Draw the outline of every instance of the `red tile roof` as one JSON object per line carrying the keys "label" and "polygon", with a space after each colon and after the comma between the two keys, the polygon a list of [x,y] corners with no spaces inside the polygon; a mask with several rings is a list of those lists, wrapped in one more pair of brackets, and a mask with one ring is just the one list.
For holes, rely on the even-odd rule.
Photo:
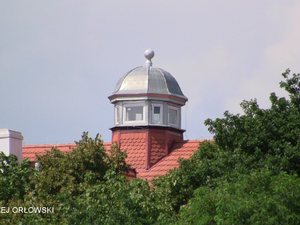
{"label": "red tile roof", "polygon": [[169,171],[180,166],[178,160],[181,158],[186,159],[190,158],[195,151],[197,151],[201,142],[198,140],[194,140],[192,141],[185,141],[180,143],[176,143],[171,152],[171,153],[163,158],[148,170],[137,170],[137,177],[139,177],[151,181],[155,178],[164,175]]}
{"label": "red tile roof", "polygon": [[[48,150],[49,152],[52,148],[56,148],[63,152],[67,152],[65,153],[72,151],[72,149],[74,149],[76,145],[75,143],[71,143],[69,144],[61,144],[53,145],[49,144],[35,145],[29,145],[23,146],[23,159],[27,158],[31,161],[35,161],[36,159],[36,155],[40,155],[45,154]],[[111,143],[104,143],[104,147],[106,150],[110,149],[111,145]]]}
{"label": "red tile roof", "polygon": [[126,162],[133,168],[138,169],[143,168],[145,167],[146,159],[146,151],[145,134],[143,133],[130,133],[126,134],[123,134],[121,139],[120,142],[120,149],[126,152],[127,154]]}
{"label": "red tile roof", "polygon": [[75,146],[75,144],[61,144],[55,145],[47,144],[44,144],[40,145],[29,145],[23,146],[23,159],[27,158],[31,161],[35,161],[36,159],[36,155],[40,155],[45,154],[48,150],[49,152],[52,148],[56,148],[63,152],[70,152]]}
{"label": "red tile roof", "polygon": [[[181,158],[186,159],[190,158],[193,153],[199,148],[200,140],[186,141],[181,142],[175,144],[168,155],[164,157],[160,160],[148,170],[144,169],[145,163],[146,154],[145,152],[146,144],[143,137],[139,137],[138,134],[135,138],[129,137],[121,140],[121,150],[127,151],[127,155],[126,162],[130,165],[135,169],[137,173],[137,177],[151,181],[155,178],[164,175],[169,171],[179,166],[178,160]],[[52,148],[54,147],[64,152],[70,152],[75,146],[75,144],[64,144],[52,145],[46,144],[48,145],[28,145],[23,147],[23,159],[27,158],[31,161],[36,161],[36,155],[44,154]],[[109,151],[111,147],[111,143],[104,143],[104,146],[107,151]]]}

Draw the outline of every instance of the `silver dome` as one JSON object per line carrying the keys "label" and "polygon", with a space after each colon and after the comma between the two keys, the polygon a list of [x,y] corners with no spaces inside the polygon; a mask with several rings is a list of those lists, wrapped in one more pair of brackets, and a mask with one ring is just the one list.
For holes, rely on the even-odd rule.
{"label": "silver dome", "polygon": [[156,94],[161,94],[174,95],[186,99],[179,86],[175,78],[171,74],[164,70],[159,68],[155,68],[151,66],[147,67],[145,66],[141,66],[133,69],[126,74],[119,80],[113,93],[113,95],[134,94],[149,94],[147,93]]}

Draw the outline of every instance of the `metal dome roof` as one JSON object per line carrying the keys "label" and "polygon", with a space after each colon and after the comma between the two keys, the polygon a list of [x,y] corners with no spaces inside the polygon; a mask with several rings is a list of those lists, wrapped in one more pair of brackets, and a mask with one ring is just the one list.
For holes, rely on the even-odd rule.
{"label": "metal dome roof", "polygon": [[147,59],[145,66],[136,67],[124,75],[118,82],[112,95],[135,94],[149,94],[147,93],[161,94],[174,95],[186,99],[179,86],[175,78],[168,72],[160,68],[156,68],[152,66],[151,58],[154,56],[154,52],[146,49],[145,56]]}

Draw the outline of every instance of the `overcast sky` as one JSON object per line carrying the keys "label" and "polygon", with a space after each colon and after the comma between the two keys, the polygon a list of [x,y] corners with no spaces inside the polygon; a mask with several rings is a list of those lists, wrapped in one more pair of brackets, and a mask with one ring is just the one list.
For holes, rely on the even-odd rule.
{"label": "overcast sky", "polygon": [[226,109],[235,113],[240,112],[239,103],[244,99],[256,98],[262,107],[267,107],[269,93],[274,91],[282,95],[278,84],[281,79],[281,74],[287,67],[296,73],[300,73],[300,0],[258,0],[254,1],[222,0],[218,1],[208,0],[181,1],[177,0],[154,0],[150,1],[136,0],[119,1],[109,0],[50,0],[46,1],[34,0],[21,1],[9,0],[0,0],[0,127],[21,131],[24,137],[24,144],[69,143],[79,139],[83,131],[89,131],[92,136],[99,132],[105,141],[111,141],[111,132],[109,128],[113,126],[113,107],[107,98],[112,92],[119,78],[134,67],[143,65],[145,60],[143,54],[145,49],[152,48],[156,54],[153,60],[153,66],[160,67],[168,71],[175,77],[189,101],[183,112],[182,127],[188,131],[184,134],[186,139],[202,139],[211,137],[203,123],[206,118],[220,117]]}

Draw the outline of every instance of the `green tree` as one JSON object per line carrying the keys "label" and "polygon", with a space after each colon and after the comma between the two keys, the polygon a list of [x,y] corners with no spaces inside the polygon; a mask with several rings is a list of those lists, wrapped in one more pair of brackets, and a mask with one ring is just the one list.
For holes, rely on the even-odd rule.
{"label": "green tree", "polygon": [[[23,167],[18,166],[15,161],[10,161],[9,174],[10,180],[3,180],[4,183],[11,182],[11,186],[16,188],[12,191],[8,190],[5,192],[13,193],[19,197],[14,199],[5,193],[3,194],[8,200],[8,206],[19,206],[23,207],[40,206],[50,206],[55,208],[55,214],[6,214],[0,215],[1,221],[5,224],[22,222],[26,224],[72,224],[73,219],[68,215],[78,216],[71,212],[76,209],[84,211],[86,209],[79,207],[83,205],[87,208],[87,204],[82,204],[82,200],[87,200],[86,196],[93,190],[99,187],[109,186],[108,183],[112,184],[110,177],[116,177],[119,179],[124,179],[124,174],[129,168],[125,162],[126,153],[120,151],[118,147],[114,145],[107,151],[104,149],[103,142],[97,134],[95,139],[89,137],[87,133],[83,133],[81,141],[77,142],[75,148],[69,153],[63,153],[57,149],[53,149],[44,155],[37,157],[41,165],[41,169],[38,171],[28,168],[28,174],[21,174],[23,168],[26,162],[19,164]],[[14,185],[26,178],[28,186],[26,190]],[[107,190],[114,190],[107,187]],[[8,174],[7,169],[4,174]],[[20,169],[20,175],[17,173]],[[18,194],[18,191],[23,194]],[[123,185],[125,186],[125,179]]]}
{"label": "green tree", "polygon": [[137,179],[132,181],[127,181],[125,177],[114,174],[107,174],[103,183],[91,186],[86,190],[84,195],[79,196],[76,200],[75,207],[70,210],[66,213],[67,217],[66,219],[69,224],[105,224],[109,225],[120,224],[153,224],[157,216],[156,209],[151,200],[151,192],[148,183],[145,181]]}
{"label": "green tree", "polygon": [[260,171],[253,171],[249,174],[245,175],[240,175],[235,182],[231,182],[224,180],[220,181],[216,188],[212,189],[207,186],[200,187],[194,192],[194,196],[186,206],[181,209],[180,216],[177,224],[221,224],[219,225],[259,224],[265,225],[272,224],[287,224],[294,225],[299,224],[300,218],[300,179],[295,175],[290,175],[284,172],[275,175],[267,169]]}
{"label": "green tree", "polygon": [[25,195],[29,188],[29,178],[32,171],[30,164],[28,160],[23,160],[25,161],[18,162],[17,157],[13,155],[6,156],[3,152],[0,152],[0,198],[1,206],[5,206],[8,202],[10,200],[14,198],[19,199],[23,199],[24,195]]}
{"label": "green tree", "polygon": [[213,191],[216,189],[221,191],[223,182],[233,183],[238,182],[241,176],[247,175],[256,170],[265,169],[275,176],[283,172],[291,175],[295,174],[295,179],[299,179],[300,147],[300,78],[299,74],[290,75],[290,71],[288,70],[283,74],[284,80],[279,84],[289,93],[289,98],[277,97],[275,93],[270,94],[271,107],[267,109],[260,108],[255,100],[248,101],[244,101],[240,104],[244,112],[243,115],[237,114],[224,113],[224,118],[220,118],[213,120],[209,119],[204,122],[208,127],[209,131],[214,134],[214,141],[201,144],[199,151],[194,154],[189,160],[182,160],[179,169],[173,171],[166,176],[159,179],[154,183],[155,192],[159,199],[163,199],[164,204],[161,204],[162,209],[159,218],[163,218],[161,224],[174,223],[180,209],[186,205],[195,193],[198,188],[202,188]]}
{"label": "green tree", "polygon": [[[114,169],[118,172],[126,171],[125,163],[120,166],[120,163],[116,165],[112,162],[116,161],[115,150],[112,151],[111,157],[107,154],[105,148],[104,150],[103,142],[98,136],[94,139],[90,138],[87,133],[83,133],[82,140],[76,143],[76,147],[69,153],[63,153],[57,149],[53,149],[46,154],[38,157],[38,160],[41,165],[41,170],[35,174],[32,180],[35,186],[35,194],[40,196],[44,195],[45,196],[54,195],[65,191],[70,192],[73,196],[82,193],[83,183],[92,184],[102,181],[106,172],[110,169]],[[118,156],[120,156],[120,162],[124,161],[125,156],[120,152]]]}

